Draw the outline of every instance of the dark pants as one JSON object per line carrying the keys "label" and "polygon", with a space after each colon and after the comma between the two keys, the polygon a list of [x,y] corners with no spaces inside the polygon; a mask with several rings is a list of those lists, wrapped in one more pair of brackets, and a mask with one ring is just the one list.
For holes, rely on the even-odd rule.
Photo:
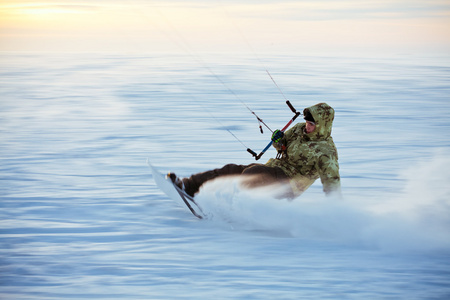
{"label": "dark pants", "polygon": [[267,185],[275,183],[281,183],[285,182],[289,179],[281,169],[276,167],[270,167],[260,164],[256,164],[244,165],[228,164],[221,168],[216,169],[192,175],[191,177],[182,179],[187,193],[192,196],[199,191],[200,187],[207,181],[214,179],[221,176],[232,175],[247,175],[249,179],[245,181],[247,186],[252,187]]}

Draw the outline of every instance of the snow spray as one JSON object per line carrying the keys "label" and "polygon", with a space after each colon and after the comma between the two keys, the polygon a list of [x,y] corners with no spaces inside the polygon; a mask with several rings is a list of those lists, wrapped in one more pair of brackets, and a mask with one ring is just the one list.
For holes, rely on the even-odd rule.
{"label": "snow spray", "polygon": [[241,187],[239,177],[225,177],[206,183],[196,198],[207,214],[210,222],[227,226],[235,230],[264,231],[268,233],[297,238],[325,240],[389,251],[450,251],[450,166],[450,159],[438,154],[433,158],[422,162],[398,175],[406,182],[398,191],[387,194],[383,192],[357,195],[345,195],[345,186],[343,186],[343,198],[326,197],[323,193],[306,191],[303,195],[291,201],[277,198],[280,191],[272,187],[248,190]]}

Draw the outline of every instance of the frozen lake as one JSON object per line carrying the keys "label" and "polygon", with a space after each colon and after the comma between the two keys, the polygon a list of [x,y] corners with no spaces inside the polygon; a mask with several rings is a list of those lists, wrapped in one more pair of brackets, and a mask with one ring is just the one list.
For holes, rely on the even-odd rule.
{"label": "frozen lake", "polygon": [[[450,299],[450,58],[401,56],[385,58],[262,56],[262,62],[252,57],[212,54],[203,56],[200,62],[187,55],[138,56],[62,54],[55,55],[2,53],[0,57],[0,171],[0,299],[433,299]],[[281,128],[293,116],[281,95],[266,73],[267,67],[287,98],[299,110],[319,102],[326,102],[336,109],[333,137],[338,150],[344,200],[325,199],[318,181],[303,195],[294,201],[275,200],[263,193],[231,190],[229,181],[208,185],[198,196],[212,216],[210,220],[199,220],[168,198],[156,187],[146,162],[147,158],[162,172],[173,171],[182,176],[231,163],[248,164],[255,161],[226,129],[230,129],[246,146],[258,152],[269,142],[270,133],[260,134],[257,121],[241,102],[249,106],[273,129]],[[261,158],[262,163],[277,154],[271,149]]]}

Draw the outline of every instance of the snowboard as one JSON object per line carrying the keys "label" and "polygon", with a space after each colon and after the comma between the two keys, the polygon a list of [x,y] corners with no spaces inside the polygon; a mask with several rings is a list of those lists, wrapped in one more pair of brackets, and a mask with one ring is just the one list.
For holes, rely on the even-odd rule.
{"label": "snowboard", "polygon": [[167,176],[161,173],[148,161],[148,164],[152,172],[154,180],[159,188],[170,198],[175,201],[183,207],[187,207],[190,212],[195,216],[200,219],[202,219],[206,217],[201,208],[195,200],[172,182],[170,179],[165,177]]}

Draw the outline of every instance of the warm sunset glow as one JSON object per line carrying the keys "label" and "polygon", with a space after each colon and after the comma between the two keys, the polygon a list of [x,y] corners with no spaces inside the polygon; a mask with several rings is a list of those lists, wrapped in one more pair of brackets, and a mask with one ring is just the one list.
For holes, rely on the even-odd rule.
{"label": "warm sunset glow", "polygon": [[24,6],[21,8],[19,8],[15,11],[19,14],[32,15],[45,15],[45,17],[48,17],[49,15],[66,14],[82,13],[81,11],[72,9],[64,8],[53,8],[43,5],[41,6],[35,5],[33,6]]}
{"label": "warm sunset glow", "polygon": [[310,1],[264,1],[260,3],[252,1],[225,1],[211,2],[202,0],[192,1],[115,1],[106,3],[102,1],[56,2],[22,1],[4,1],[0,6],[0,51],[139,51],[146,52],[159,51],[180,52],[188,44],[197,51],[248,51],[244,43],[249,43],[262,52],[285,51],[289,52],[310,51],[383,51],[445,51],[450,49],[450,3],[441,0],[415,1],[398,0],[394,1],[332,1],[328,0]]}

